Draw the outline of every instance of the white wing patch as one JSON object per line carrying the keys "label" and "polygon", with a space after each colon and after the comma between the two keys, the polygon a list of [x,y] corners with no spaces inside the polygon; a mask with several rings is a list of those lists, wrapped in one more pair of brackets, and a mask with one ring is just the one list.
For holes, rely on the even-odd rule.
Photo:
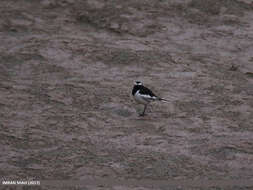
{"label": "white wing patch", "polygon": [[157,98],[158,97],[147,95],[149,94],[142,94],[138,91],[141,91],[139,90],[135,93],[134,97],[136,101],[142,104],[147,104],[151,102],[152,101],[156,100]]}

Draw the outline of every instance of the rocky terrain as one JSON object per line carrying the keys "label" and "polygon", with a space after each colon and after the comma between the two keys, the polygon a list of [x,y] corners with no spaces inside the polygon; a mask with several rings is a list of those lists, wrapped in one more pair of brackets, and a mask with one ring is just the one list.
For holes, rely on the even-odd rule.
{"label": "rocky terrain", "polygon": [[[252,189],[253,183],[239,186],[234,180],[253,180],[253,4],[251,0],[126,0],[0,0],[0,135],[0,175],[2,179],[15,180],[23,179],[36,180],[61,180],[94,181],[94,183],[78,186],[54,187],[49,185],[23,189],[112,189],[116,190],[185,189]],[[157,102],[149,106],[145,117],[138,117],[144,106],[136,105],[130,94],[135,80],[140,80],[160,96],[171,101],[167,103]],[[231,186],[219,186],[207,187],[203,184],[170,187],[165,181],[187,180],[199,182],[206,180],[232,180]],[[107,185],[95,184],[100,180],[108,181]]]}

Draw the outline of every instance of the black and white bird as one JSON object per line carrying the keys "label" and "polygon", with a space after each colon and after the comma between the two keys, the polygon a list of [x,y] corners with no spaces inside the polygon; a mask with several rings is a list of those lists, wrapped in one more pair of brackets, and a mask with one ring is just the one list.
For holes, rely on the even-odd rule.
{"label": "black and white bird", "polygon": [[142,104],[144,105],[144,109],[140,116],[144,116],[145,115],[145,111],[147,107],[147,106],[150,102],[157,101],[164,101],[168,102],[168,100],[161,98],[155,95],[151,90],[144,86],[143,85],[140,81],[136,81],[132,90],[132,94],[134,98],[137,103]]}

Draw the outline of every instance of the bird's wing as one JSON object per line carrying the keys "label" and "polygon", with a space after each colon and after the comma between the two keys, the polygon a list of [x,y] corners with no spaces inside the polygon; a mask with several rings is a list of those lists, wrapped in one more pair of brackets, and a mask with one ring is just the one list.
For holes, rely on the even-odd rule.
{"label": "bird's wing", "polygon": [[151,100],[155,100],[159,98],[149,89],[143,86],[144,87],[140,88],[139,93],[144,99]]}

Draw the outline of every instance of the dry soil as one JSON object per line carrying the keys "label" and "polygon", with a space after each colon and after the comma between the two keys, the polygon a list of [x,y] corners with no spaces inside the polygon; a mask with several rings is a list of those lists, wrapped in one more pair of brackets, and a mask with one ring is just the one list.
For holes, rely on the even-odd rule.
{"label": "dry soil", "polygon": [[[249,180],[253,178],[253,6],[252,0],[138,0],[19,0],[1,0],[0,5],[0,150],[0,175],[2,179],[59,180],[81,180],[111,179],[111,185],[84,184],[80,189],[146,190],[155,189],[250,189],[247,185],[239,187],[235,184],[229,187],[179,187],[159,186],[159,180]],[[146,117],[137,116],[144,107],[135,104],[131,96],[132,87],[135,80],[140,80],[160,96],[170,100],[169,103],[154,103],[148,108]],[[37,189],[79,189],[78,187],[59,187],[41,186]],[[118,180],[137,180],[140,184],[120,184]],[[145,179],[157,185],[151,187],[144,185]]]}

